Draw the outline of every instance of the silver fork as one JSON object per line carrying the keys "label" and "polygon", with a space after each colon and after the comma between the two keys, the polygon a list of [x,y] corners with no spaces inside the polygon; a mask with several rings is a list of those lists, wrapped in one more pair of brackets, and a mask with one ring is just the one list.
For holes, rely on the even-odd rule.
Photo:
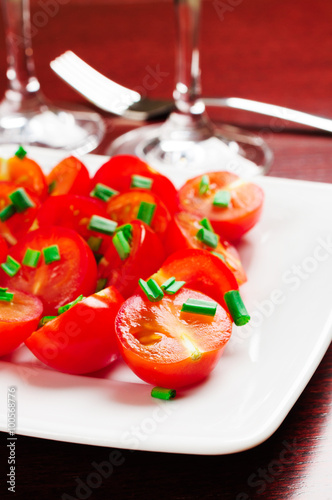
{"label": "silver fork", "polygon": [[[67,51],[49,63],[52,70],[80,94],[96,106],[105,111],[134,120],[145,120],[165,116],[174,109],[174,103],[170,101],[143,98],[139,93],[118,84],[98,72],[71,51]],[[229,108],[243,110],[264,115],[330,132],[332,132],[332,120],[292,109],[242,98],[229,97],[224,98],[217,97],[213,98],[203,98],[204,103],[209,106]]]}

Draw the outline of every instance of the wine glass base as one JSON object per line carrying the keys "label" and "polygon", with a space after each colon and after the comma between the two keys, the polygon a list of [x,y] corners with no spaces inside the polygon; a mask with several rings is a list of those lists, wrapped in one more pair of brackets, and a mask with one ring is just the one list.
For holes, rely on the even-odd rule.
{"label": "wine glass base", "polygon": [[111,155],[122,154],[135,154],[149,164],[169,177],[179,182],[208,171],[225,170],[233,172],[241,177],[248,178],[267,172],[272,162],[273,154],[262,138],[248,132],[232,126],[224,125],[213,129],[213,133],[208,137],[201,140],[190,140],[185,135],[177,138],[171,137],[167,138],[163,133],[163,124],[155,124],[136,129],[121,136],[112,143],[107,153]]}
{"label": "wine glass base", "polygon": [[105,125],[102,119],[98,114],[83,107],[78,107],[74,109],[59,108],[51,105],[41,104],[39,108],[30,111],[14,111],[10,109],[11,103],[4,99],[0,104],[0,144],[7,144],[11,143],[20,144],[24,146],[30,145],[68,150],[73,154],[81,155],[89,152],[93,150],[99,145],[105,134]]}

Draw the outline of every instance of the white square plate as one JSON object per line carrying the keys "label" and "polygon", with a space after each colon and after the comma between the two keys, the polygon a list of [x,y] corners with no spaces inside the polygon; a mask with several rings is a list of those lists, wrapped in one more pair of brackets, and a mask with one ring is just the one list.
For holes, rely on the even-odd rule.
{"label": "white square plate", "polygon": [[[208,379],[197,387],[180,391],[176,400],[161,402],[150,397],[150,386],[137,379],[124,364],[119,362],[94,376],[73,376],[56,372],[43,366],[23,347],[0,361],[0,398],[4,400],[8,386],[17,386],[17,434],[78,443],[153,451],[200,454],[224,454],[241,451],[257,445],[268,438],[280,425],[302,392],[329,346],[332,336],[332,185],[264,177],[255,180],[264,188],[266,198],[262,220],[243,240],[239,249],[249,280],[242,288],[242,295],[252,317],[251,324],[236,329],[217,367]],[[29,155],[41,163],[47,172],[64,154],[57,151],[29,148]],[[105,157],[89,155],[83,159],[92,174],[105,161]],[[7,431],[6,415],[3,411],[0,416],[0,430]],[[0,155],[7,158],[14,152],[13,148],[0,148]]]}

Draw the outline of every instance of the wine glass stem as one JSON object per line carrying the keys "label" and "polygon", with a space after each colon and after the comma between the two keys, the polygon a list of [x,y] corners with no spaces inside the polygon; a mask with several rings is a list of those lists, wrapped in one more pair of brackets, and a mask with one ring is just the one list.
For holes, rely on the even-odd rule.
{"label": "wine glass stem", "polygon": [[2,7],[4,16],[7,50],[7,77],[8,81],[7,85],[6,98],[23,106],[36,98],[40,98],[39,93],[40,85],[35,73],[35,68],[31,40],[30,9],[29,0],[2,0]]}
{"label": "wine glass stem", "polygon": [[204,111],[204,105],[200,99],[201,92],[200,73],[199,52],[198,43],[201,0],[174,0],[177,26],[177,45],[176,64],[177,80],[176,87],[173,94],[175,100],[175,104],[178,111],[185,114],[202,114]]}

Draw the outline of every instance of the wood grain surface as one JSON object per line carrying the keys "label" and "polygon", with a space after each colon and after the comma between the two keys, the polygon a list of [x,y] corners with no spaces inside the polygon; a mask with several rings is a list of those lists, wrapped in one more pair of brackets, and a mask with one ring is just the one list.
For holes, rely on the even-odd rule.
{"label": "wood grain surface", "polygon": [[[266,442],[246,452],[225,456],[194,456],[126,451],[58,442],[19,436],[17,447],[17,486],[15,495],[8,493],[5,485],[7,469],[6,434],[0,434],[0,498],[35,499],[45,500],[82,498],[101,499],[151,499],[316,500],[332,500],[332,348],[331,346],[307,387],[279,429]],[[218,0],[204,1],[202,17],[202,75],[204,94],[245,97],[287,106],[332,118],[332,3],[325,0]],[[143,2],[111,2],[59,1],[57,12],[48,16],[44,27],[38,21],[47,1],[33,1],[32,8],[33,40],[37,71],[45,94],[54,101],[84,102],[81,98],[56,77],[49,68],[49,61],[67,49],[72,50],[119,83],[144,90],[145,77],[153,71],[159,75],[147,92],[152,96],[171,97],[174,75],[174,21],[171,1]],[[274,151],[275,159],[270,175],[327,182],[332,182],[332,139],[330,135],[284,123],[277,120],[231,111],[213,110],[214,119],[248,126],[262,135]],[[111,140],[136,125],[125,120],[105,115],[108,133],[97,152],[104,153]],[[112,452],[115,466],[95,487],[93,483],[95,465],[109,459]],[[0,41],[0,92],[5,90],[5,50],[3,29],[1,24]],[[0,411],[4,411],[5,395],[1,395]]]}

